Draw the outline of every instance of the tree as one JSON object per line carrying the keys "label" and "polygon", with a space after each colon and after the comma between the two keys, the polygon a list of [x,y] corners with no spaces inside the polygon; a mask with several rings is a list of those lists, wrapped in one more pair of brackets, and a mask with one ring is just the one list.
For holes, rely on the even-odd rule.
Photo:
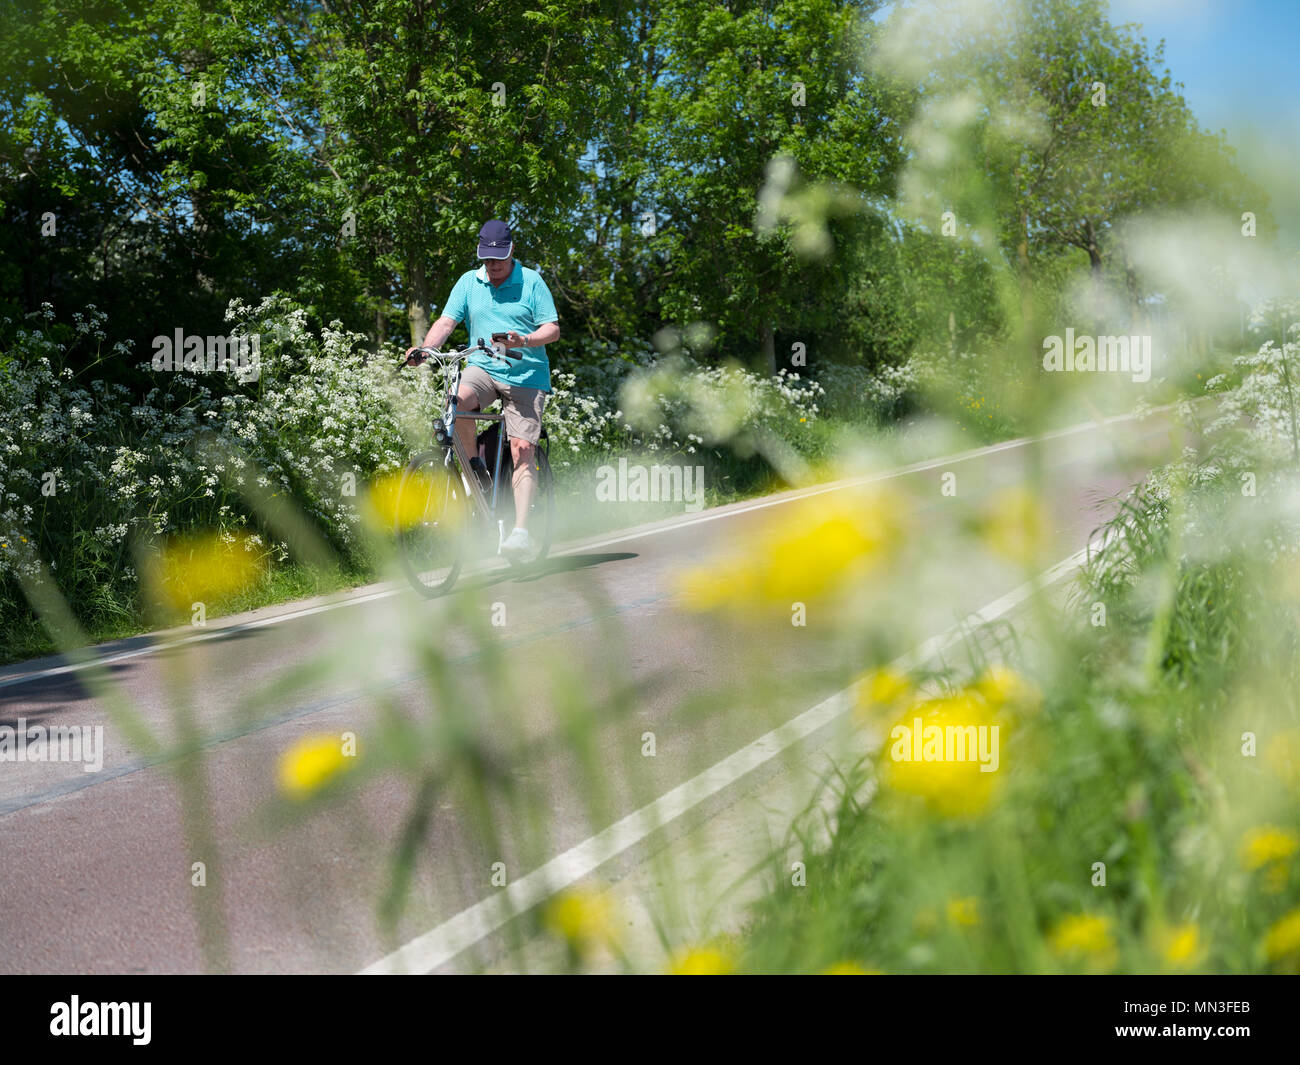
{"label": "tree", "polygon": [[927,84],[938,134],[951,140],[951,157],[970,161],[969,167],[935,164],[925,177],[934,198],[958,205],[958,214],[994,237],[1020,281],[1022,318],[1033,319],[1034,280],[1056,257],[1073,252],[1085,255],[1092,282],[1091,312],[1100,315],[1108,268],[1118,261],[1132,312],[1136,313],[1141,285],[1119,239],[1125,221],[1155,209],[1229,204],[1243,182],[1222,139],[1201,131],[1167,71],[1161,72],[1162,46],[1153,49],[1129,28],[1110,25],[1104,0],[1009,0],[990,9],[993,17],[973,32],[959,36],[934,65]]}
{"label": "tree", "polygon": [[[902,97],[890,94],[859,66],[871,32],[866,17],[877,5],[818,0],[717,3],[710,0],[673,0],[663,5],[648,41],[662,59],[662,70],[649,91],[647,151],[652,162],[644,195],[657,220],[653,240],[664,263],[658,297],[664,318],[682,323],[705,322],[717,329],[721,350],[753,359],[774,373],[777,332],[794,333],[823,323],[839,282],[837,259],[817,236],[835,216],[867,211],[872,199],[889,195],[902,153],[897,115]],[[755,225],[765,186],[774,198],[767,228]]]}
{"label": "tree", "polygon": [[455,273],[472,261],[474,236],[485,219],[498,216],[517,223],[524,257],[547,248],[547,237],[564,226],[578,179],[578,160],[589,138],[594,82],[570,77],[602,48],[608,19],[601,4],[567,0],[541,0],[525,12],[508,5],[469,6],[443,0],[338,0],[322,7],[306,21],[303,63],[312,67],[305,83],[309,111],[320,116],[320,151],[338,178],[340,193],[354,213],[360,246],[401,283],[413,344],[423,340],[434,301],[449,292]]}

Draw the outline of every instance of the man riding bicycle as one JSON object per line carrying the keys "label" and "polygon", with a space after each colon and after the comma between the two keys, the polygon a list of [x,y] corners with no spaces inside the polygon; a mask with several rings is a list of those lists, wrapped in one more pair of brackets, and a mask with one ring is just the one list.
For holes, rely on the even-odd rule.
{"label": "man riding bicycle", "polygon": [[[533,550],[526,524],[532,497],[537,488],[534,450],[540,440],[542,412],[551,390],[549,361],[544,347],[560,337],[558,318],[551,292],[539,274],[514,260],[512,228],[504,221],[490,220],[480,229],[477,254],[483,265],[462,275],[456,282],[439,318],[432,323],[422,345],[439,350],[459,323],[465,320],[471,342],[497,334],[507,349],[515,349],[520,358],[508,365],[479,351],[470,356],[457,393],[458,410],[479,411],[500,398],[513,462],[512,488],[517,523],[500,548],[507,557],[526,558]],[[476,431],[473,419],[457,419],[455,430],[477,476],[486,470],[477,454]],[[406,351],[409,365],[423,360],[414,346]]]}

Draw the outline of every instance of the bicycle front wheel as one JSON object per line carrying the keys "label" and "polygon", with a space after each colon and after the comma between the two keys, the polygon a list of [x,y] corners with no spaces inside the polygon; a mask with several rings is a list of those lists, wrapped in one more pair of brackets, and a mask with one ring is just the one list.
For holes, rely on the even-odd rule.
{"label": "bicycle front wheel", "polygon": [[456,581],[462,563],[469,504],[453,463],[448,461],[446,451],[441,450],[416,456],[408,465],[399,486],[396,510],[396,531],[399,556],[404,572],[417,592],[431,598],[446,593]]}

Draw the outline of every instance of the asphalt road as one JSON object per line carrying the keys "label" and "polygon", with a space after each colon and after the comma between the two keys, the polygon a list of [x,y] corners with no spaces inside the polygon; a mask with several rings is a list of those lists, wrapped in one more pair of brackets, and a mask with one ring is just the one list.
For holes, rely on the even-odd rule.
{"label": "asphalt road", "polygon": [[[81,672],[54,658],[0,669],[0,725],[104,726],[104,767],[93,774],[74,763],[0,762],[0,971],[19,973],[199,972],[207,969],[194,895],[205,891],[224,916],[223,954],[236,972],[347,972],[359,970],[495,891],[494,862],[515,879],[840,689],[860,670],[861,647],[845,647],[814,619],[800,629],[784,618],[728,620],[684,611],[676,580],[683,568],[740,550],[807,493],[785,493],[558,547],[546,567],[522,579],[497,567],[465,576],[449,600],[424,602],[400,586],[363,588],[342,601],[297,604],[215,622],[185,645],[145,637],[100,648],[114,685],[157,735],[176,738],[191,726],[202,737],[207,829],[185,824],[179,781],[196,778],[195,762],[153,764],[129,741]],[[479,753],[500,786],[484,799],[456,775],[430,784],[431,815],[408,832],[415,860],[409,900],[395,926],[385,931],[375,915],[418,783],[396,770],[366,779],[350,802],[286,824],[275,824],[277,759],[299,736],[353,731],[363,745],[393,720],[485,723]],[[1092,425],[1036,445],[1045,476],[1054,562],[1083,547],[1106,512],[1100,501],[1131,484],[1171,449],[1169,424],[1160,418]],[[890,476],[912,507],[915,547],[949,552],[960,524],[999,488],[1023,482],[1033,447],[1017,442]],[[897,647],[939,631],[1025,580],[1022,567],[959,557],[910,583],[907,601],[881,604],[898,612]],[[607,711],[579,754],[567,741],[569,721],[556,707],[584,702]],[[497,958],[506,939],[498,933],[465,953],[460,969]],[[944,471],[959,475],[955,499],[939,492]],[[194,862],[205,862],[208,885],[192,885]],[[855,498],[851,481],[818,489]],[[644,757],[645,733],[655,733],[655,756]],[[436,663],[421,656],[428,645],[446,652]]]}

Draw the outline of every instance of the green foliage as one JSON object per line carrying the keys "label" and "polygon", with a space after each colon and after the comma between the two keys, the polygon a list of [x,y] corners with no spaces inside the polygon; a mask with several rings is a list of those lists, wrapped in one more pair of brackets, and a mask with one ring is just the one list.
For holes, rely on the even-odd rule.
{"label": "green foliage", "polygon": [[[1003,721],[1003,790],[992,808],[967,818],[920,812],[881,781],[884,753],[850,768],[835,783],[829,840],[803,849],[808,887],[797,891],[780,881],[755,909],[745,940],[744,967],[755,972],[819,972],[847,961],[886,972],[1258,972],[1293,961],[1265,956],[1265,936],[1298,902],[1293,857],[1256,859],[1249,842],[1261,833],[1278,833],[1295,844],[1294,772],[1285,755],[1298,717],[1294,695],[1300,660],[1294,583],[1278,585],[1276,563],[1295,559],[1261,550],[1275,531],[1295,536],[1294,520],[1275,513],[1277,529],[1251,528],[1248,537],[1223,535],[1241,524],[1243,507],[1233,478],[1195,461],[1168,474],[1182,483],[1176,490],[1161,475],[1126,502],[1107,530],[1107,545],[1088,565],[1055,632],[1037,631],[1036,640],[1056,645],[1037,680],[1045,696],[1041,708]],[[1246,729],[1264,745],[1259,767],[1239,749]],[[1094,602],[1108,607],[1104,627],[1084,623]],[[1148,684],[1142,662],[1154,641],[1156,673]],[[1163,610],[1159,589],[1172,573],[1171,598]],[[1188,496],[1170,516],[1169,490]],[[1067,928],[1073,928],[1081,946],[1065,949]],[[1105,885],[1098,884],[1095,861],[1106,864]]]}
{"label": "green foliage", "polygon": [[[96,380],[83,387],[67,364],[69,351],[85,348],[125,358],[126,351],[105,352],[108,325],[95,308],[60,328],[50,307],[27,321],[0,357],[0,480],[7,492],[0,510],[0,621],[19,634],[30,617],[18,580],[40,578],[39,557],[83,624],[102,637],[148,626],[139,594],[139,553],[193,529],[251,536],[250,544],[270,563],[265,580],[226,610],[283,596],[303,570],[283,529],[258,516],[289,498],[344,571],[357,579],[376,574],[376,558],[363,533],[365,486],[377,474],[402,467],[412,452],[426,447],[444,384],[425,371],[392,375],[395,352],[375,358],[366,351],[366,338],[335,323],[313,331],[307,311],[282,296],[252,306],[234,301],[227,314],[229,333],[261,337],[257,378],[234,384],[221,374],[171,373],[137,402],[126,386]],[[773,489],[782,477],[754,446],[741,456],[730,446],[738,436],[773,438],[811,460],[823,456],[829,439],[815,428],[821,391],[816,382],[786,374],[772,380],[731,367],[631,365],[617,357],[587,368],[581,388],[573,375],[558,371],[546,419],[560,502],[575,504],[565,535],[587,535],[596,466],[641,452],[648,462],[687,462],[707,466],[710,504]],[[664,516],[613,507],[600,512],[614,524]],[[622,416],[630,382],[640,396],[641,417]],[[737,402],[722,428],[716,424],[719,395]],[[18,634],[10,653],[47,644]]]}
{"label": "green foliage", "polygon": [[[791,834],[807,867],[805,888],[793,891],[783,875],[753,911],[742,964],[753,971],[816,972],[846,961],[885,972],[1253,972],[1295,969],[1294,943],[1273,931],[1298,913],[1295,741],[1300,714],[1300,561],[1297,556],[1296,479],[1289,446],[1277,446],[1289,423],[1281,353],[1268,341],[1257,356],[1241,358],[1242,384],[1211,424],[1190,423],[1201,442],[1117,501],[1060,610],[1036,609],[1018,626],[1025,638],[1005,661],[1041,696],[1002,716],[1001,790],[988,807],[957,817],[921,808],[890,786],[888,741],[829,783],[831,821],[824,842],[812,832],[817,813],[799,820]],[[970,633],[966,649],[974,670],[952,669],[941,674],[941,691],[979,691],[979,673],[994,651],[991,629]],[[1105,884],[1098,883],[1096,861],[1106,864]]]}
{"label": "green foliage", "polygon": [[974,25],[921,26],[915,13],[904,8],[897,13],[903,45],[931,44],[940,54],[926,54],[924,103],[910,137],[918,151],[904,188],[907,212],[934,226],[942,211],[953,211],[962,235],[996,247],[1015,280],[1003,311],[1027,324],[1060,319],[1069,287],[1059,264],[1090,272],[1086,298],[1069,309],[1075,320],[1114,321],[1118,304],[1135,324],[1143,320],[1148,289],[1134,267],[1126,224],[1155,211],[1209,209],[1235,220],[1242,200],[1263,203],[1262,194],[1240,174],[1223,136],[1202,131],[1163,64],[1162,45],[1153,49],[1130,28],[1110,25],[1104,0],[1025,0],[987,5],[987,19]]}
{"label": "green foliage", "polygon": [[[905,63],[895,53],[910,37],[908,4],[884,13],[875,0],[625,3],[546,0],[526,10],[404,0],[321,2],[109,0],[70,8],[21,0],[0,14],[0,210],[13,239],[0,254],[0,312],[15,321],[50,301],[61,318],[93,301],[137,351],[177,327],[209,334],[233,297],[252,303],[277,290],[379,343],[420,334],[459,272],[471,264],[473,234],[487,216],[516,221],[521,258],[543,270],[559,302],[566,339],[644,346],[664,327],[704,326],[710,340],[696,353],[775,371],[799,344],[823,362],[900,365],[913,351],[967,350],[1008,339],[1023,321],[1060,319],[1079,267],[1136,315],[1151,292],[1124,245],[1125,223],[1155,210],[1259,204],[1219,138],[1201,131],[1146,41],[1108,24],[1100,0],[1004,0],[990,23],[918,37]],[[112,359],[97,372],[147,392],[129,359]],[[582,363],[586,344],[556,349],[557,359]],[[944,210],[954,211],[958,238],[938,231]]]}

